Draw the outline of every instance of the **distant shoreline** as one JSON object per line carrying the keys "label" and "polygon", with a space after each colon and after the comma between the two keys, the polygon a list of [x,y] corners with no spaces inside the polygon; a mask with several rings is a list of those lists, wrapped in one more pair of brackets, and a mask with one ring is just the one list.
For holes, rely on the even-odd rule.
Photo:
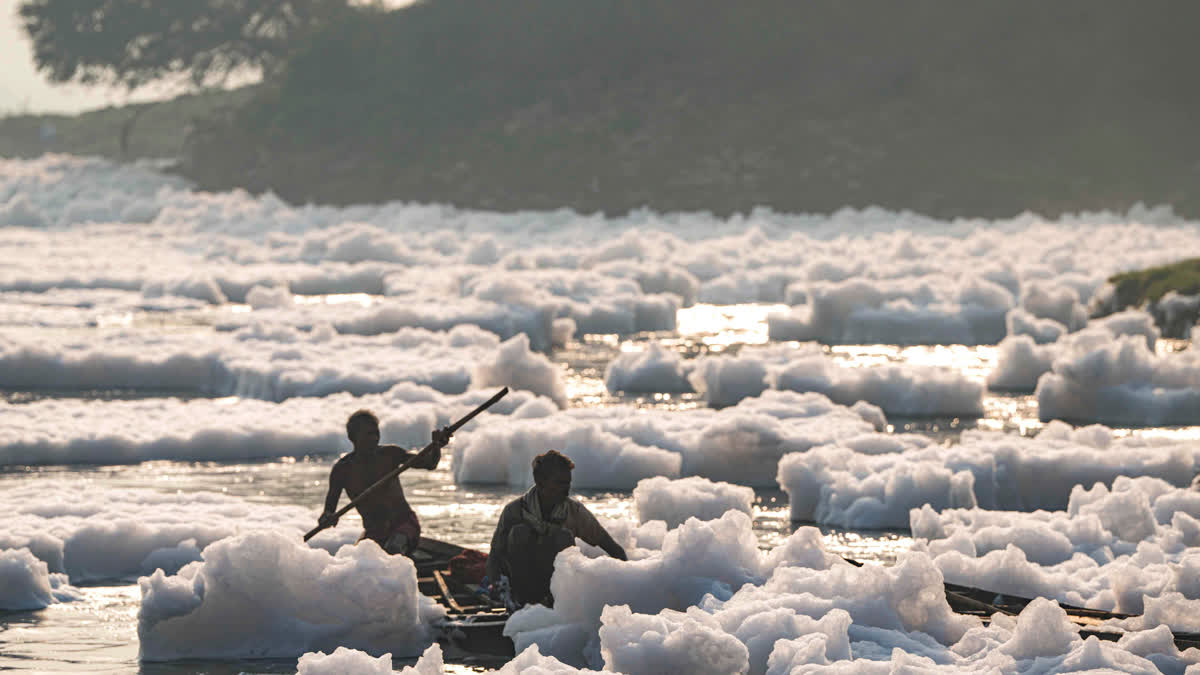
{"label": "distant shoreline", "polygon": [[[441,164],[430,164],[427,157],[407,167],[380,166],[378,158],[346,152],[335,144],[307,148],[301,156],[271,158],[265,165],[247,166],[235,158],[224,164],[189,163],[187,144],[196,124],[225,118],[252,100],[258,87],[184,94],[169,100],[112,107],[76,114],[25,114],[0,117],[0,157],[35,157],[48,152],[101,157],[117,161],[148,159],[172,160],[173,171],[209,190],[245,189],[255,194],[270,190],[293,204],[312,203],[342,205],[403,200],[496,211],[572,209],[585,213],[599,212],[613,217],[646,207],[661,212],[710,212],[721,217],[750,212],[759,206],[790,213],[828,213],[844,208],[879,207],[899,211],[911,211],[936,218],[1009,218],[1030,211],[1048,219],[1076,213],[1107,211],[1123,213],[1138,204],[1167,205],[1182,217],[1200,217],[1200,192],[1186,200],[1160,200],[1151,195],[1131,200],[1064,197],[1060,199],[1014,200],[1007,206],[994,199],[976,208],[930,188],[929,195],[913,194],[907,202],[894,193],[863,197],[865,185],[839,190],[826,184],[817,196],[745,189],[736,176],[713,174],[685,186],[648,183],[609,186],[610,180],[598,176],[585,183],[566,173],[557,181],[541,184],[529,176],[547,167],[504,166],[513,154],[490,155],[485,148],[478,157],[433,158]],[[460,169],[458,178],[444,165],[451,162]],[[524,154],[525,161],[537,162],[536,155]],[[121,146],[123,128],[127,130],[124,152]],[[433,180],[426,175],[441,173],[443,180]],[[585,172],[589,158],[579,157]],[[597,158],[599,170],[606,158]]]}

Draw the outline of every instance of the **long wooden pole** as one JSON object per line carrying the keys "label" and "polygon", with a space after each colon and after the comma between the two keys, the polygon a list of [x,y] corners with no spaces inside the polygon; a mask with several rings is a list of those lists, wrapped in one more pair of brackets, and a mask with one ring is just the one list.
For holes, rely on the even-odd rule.
{"label": "long wooden pole", "polygon": [[[343,507],[336,512],[335,516],[339,518],[347,512],[369,494],[413,465],[423,455],[437,446],[436,442],[432,442],[395,469],[391,471],[364,490]],[[504,397],[510,391],[506,386],[494,396],[445,429],[452,434],[476,416]],[[307,541],[325,528],[323,525],[319,525],[304,535],[304,541]]]}

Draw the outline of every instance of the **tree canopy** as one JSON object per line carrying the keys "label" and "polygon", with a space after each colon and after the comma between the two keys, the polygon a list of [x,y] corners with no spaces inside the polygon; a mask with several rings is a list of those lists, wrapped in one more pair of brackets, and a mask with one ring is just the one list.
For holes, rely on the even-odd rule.
{"label": "tree canopy", "polygon": [[281,66],[304,36],[348,9],[347,0],[193,0],[165,3],[158,0],[23,0],[17,13],[32,42],[35,64],[53,81],[116,84],[134,88],[153,81],[184,76],[196,85],[220,82],[239,71],[270,73]]}

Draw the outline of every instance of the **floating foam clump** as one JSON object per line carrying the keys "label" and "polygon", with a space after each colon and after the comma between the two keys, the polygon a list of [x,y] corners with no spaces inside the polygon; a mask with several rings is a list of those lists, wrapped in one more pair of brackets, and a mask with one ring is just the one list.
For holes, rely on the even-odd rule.
{"label": "floating foam clump", "polygon": [[525,418],[491,424],[475,432],[464,434],[453,456],[453,468],[456,481],[463,483],[505,484],[522,488],[532,486],[531,465],[533,458],[551,448],[557,449],[573,459],[576,466],[574,485],[580,488],[632,489],[640,479],[660,475],[678,477],[682,460],[678,454],[621,437],[599,426],[561,414],[545,417]]}
{"label": "floating foam clump", "polygon": [[892,365],[870,368],[847,368],[838,365],[815,345],[805,345],[798,349],[775,347],[740,350],[738,357],[708,356],[697,359],[688,377],[696,391],[702,393],[711,407],[730,406],[745,398],[758,396],[766,389],[821,393],[841,405],[852,405],[862,400],[880,408],[889,415],[916,416],[939,415],[977,417],[983,414],[983,386],[954,371],[942,368]]}
{"label": "floating foam clump", "polygon": [[[468,391],[457,395],[444,395],[427,387],[402,383],[382,394],[356,397],[341,393],[323,397],[297,397],[278,403],[249,399],[194,399],[183,401],[173,398],[127,400],[45,399],[18,406],[0,406],[0,465],[89,464],[126,464],[155,459],[198,461],[223,461],[270,457],[293,457],[349,450],[343,421],[355,410],[366,407],[380,411],[383,441],[407,447],[424,447],[433,429],[450,423],[495,393],[494,389]],[[555,405],[526,391],[513,391],[467,427],[473,428],[514,412],[525,404],[538,401],[524,413],[530,415],[539,404]]]}
{"label": "floating foam clump", "polygon": [[1016,307],[1009,311],[1006,317],[1007,334],[1009,338],[1019,335],[1027,335],[1037,344],[1053,343],[1069,331],[1067,327],[1054,319],[1037,317],[1020,307]]}
{"label": "floating foam clump", "polygon": [[82,597],[81,592],[67,584],[66,574],[49,572],[47,564],[33,555],[27,548],[0,550],[0,610],[27,610],[40,609],[55,603],[77,600]]}
{"label": "floating foam clump", "polygon": [[716,522],[692,520],[666,534],[659,550],[644,550],[629,562],[589,556],[573,548],[558,554],[552,585],[556,600],[553,610],[534,604],[515,613],[505,629],[517,646],[518,656],[504,672],[578,673],[582,666],[620,672],[714,672],[765,675],[789,673],[994,672],[1004,673],[1061,672],[1097,667],[1136,673],[1178,672],[1200,663],[1200,652],[1179,652],[1164,625],[1144,631],[1133,625],[1118,644],[1082,638],[1055,600],[1037,599],[1016,617],[995,615],[989,624],[952,612],[945,599],[942,575],[929,556],[920,552],[903,555],[896,565],[856,567],[824,552],[818,530],[801,527],[782,545],[765,554],[755,550],[746,516],[732,511]]}
{"label": "floating foam clump", "polygon": [[402,675],[442,675],[444,671],[444,662],[441,647],[437,644],[433,644],[423,653],[415,665],[403,667],[400,671],[393,671],[391,653],[376,658],[362,651],[339,647],[330,654],[322,652],[308,653],[301,656],[297,664],[298,675],[343,675],[349,673],[356,675],[391,675],[396,672]]}
{"label": "floating foam clump", "polygon": [[[129,579],[161,569],[172,575],[186,564],[201,559],[201,550],[215,541],[249,531],[266,530],[289,533],[297,538],[314,524],[314,510],[301,506],[256,504],[239,497],[213,492],[171,493],[145,489],[109,488],[90,482],[40,480],[35,483],[9,484],[0,496],[0,506],[8,515],[5,528],[0,534],[0,554],[27,549],[48,568],[52,579],[57,572],[75,583],[99,580]],[[310,544],[331,551],[358,538],[353,527],[321,531]]]}
{"label": "floating foam clump", "polygon": [[281,286],[266,286],[256,285],[247,292],[246,303],[254,309],[275,308],[286,308],[294,304],[294,297],[290,290]]}
{"label": "floating foam clump", "polygon": [[[1160,334],[1150,314],[1139,310],[1129,310],[1095,320],[1078,332],[1061,335],[1053,340],[1044,340],[1053,330],[1046,328],[1015,329],[1000,343],[997,364],[986,380],[990,389],[1003,391],[1034,392],[1041,376],[1051,371],[1057,361],[1079,359],[1094,351],[1103,349],[1126,336],[1139,336],[1144,339],[1146,348],[1153,350]],[[1014,310],[1015,315],[1022,310]]]}
{"label": "floating foam clump", "polygon": [[577,464],[576,480],[579,487],[632,490],[641,479],[657,476],[672,478],[691,475],[743,485],[771,486],[779,459],[785,454],[873,431],[875,425],[867,419],[878,419],[878,409],[840,407],[822,395],[766,391],[762,397],[747,399],[724,410],[696,409],[677,411],[635,410],[629,406],[561,411],[555,415],[528,419],[495,419],[473,431],[458,434],[452,462],[456,482],[462,483],[506,484],[516,487],[528,487],[532,480],[529,467],[533,457],[553,447],[566,452]]}
{"label": "floating foam clump", "polygon": [[1052,365],[1052,371],[1039,379],[1036,392],[1040,419],[1045,420],[1060,419],[1078,422],[1101,422],[1114,425],[1149,426],[1200,424],[1200,358],[1189,351],[1165,359],[1149,351],[1139,336],[1124,336],[1106,344],[1057,358]]}
{"label": "floating foam clump", "polygon": [[[420,329],[406,329],[387,336],[370,337],[301,331],[281,324],[254,323],[232,333],[190,330],[159,333],[129,331],[111,332],[83,341],[65,334],[50,337],[37,332],[7,330],[0,333],[0,387],[19,390],[58,390],[123,389],[159,392],[163,390],[222,396],[232,395],[275,401],[345,392],[359,395],[384,392],[398,383],[415,382],[452,394],[465,392],[471,381],[471,365],[494,359],[500,343],[495,336],[474,327],[463,327],[444,334]],[[552,381],[541,386],[553,393]]]}
{"label": "floating foam clump", "polygon": [[610,362],[605,370],[605,385],[610,393],[684,393],[694,391],[688,380],[690,369],[676,352],[663,349],[659,343],[653,341],[643,352],[624,352]]}
{"label": "floating foam clump", "polygon": [[1087,324],[1088,318],[1087,310],[1083,305],[1078,291],[1068,286],[1051,285],[1048,281],[1032,281],[1023,287],[1019,304],[1036,319],[1050,319],[1066,327],[1068,331],[1077,331]]}
{"label": "floating foam clump", "polygon": [[759,552],[748,515],[734,510],[711,522],[692,519],[666,534],[660,551],[648,551],[646,557],[628,563],[605,557],[590,558],[578,549],[568,549],[557,556],[551,587],[557,601],[553,610],[532,608],[516,614],[506,628],[506,634],[512,635],[519,651],[532,644],[572,665],[582,665],[584,645],[598,634],[605,605],[626,605],[633,614],[655,614],[663,609],[682,610],[701,601],[710,592],[726,598],[745,583],[762,583],[770,569],[793,564],[828,565],[846,564],[820,550],[819,535],[814,529],[800,532],[769,555]]}
{"label": "floating foam clump", "polygon": [[203,561],[191,563],[171,577],[160,571],[139,580],[142,596],[138,627],[141,659],[150,661],[189,658],[257,658],[288,657],[344,646],[373,653],[419,654],[435,636],[432,623],[444,616],[444,609],[418,592],[415,566],[404,556],[389,556],[371,541],[340,548],[336,555],[301,544],[298,538],[263,531],[222,540],[205,548]]}
{"label": "floating foam clump", "polygon": [[822,446],[805,452],[786,455],[779,463],[777,482],[789,496],[790,516],[793,521],[816,522],[851,528],[902,528],[906,526],[908,509],[931,503],[936,508],[970,508],[976,505],[974,490],[975,476],[968,470],[955,470],[927,461],[939,451],[920,452],[928,444],[917,437],[902,439],[880,435],[877,441],[896,446],[892,451],[884,454],[866,454],[844,446]]}
{"label": "floating foam clump", "polygon": [[[772,340],[815,340],[828,344],[995,344],[1005,335],[1005,315],[1014,304],[1011,292],[988,280],[970,277],[964,282],[937,274],[922,274],[900,279],[869,279],[860,277],[832,282],[820,281],[809,283],[802,290],[810,305],[785,315],[774,315],[769,320],[769,333]],[[793,285],[788,292],[799,295],[801,289]]]}
{"label": "floating foam clump", "polygon": [[1200,616],[1200,584],[1193,581],[1200,570],[1200,494],[1173,487],[1159,479],[1118,477],[1111,490],[1100,483],[1091,489],[1075,486],[1066,511],[1024,513],[951,509],[938,513],[927,506],[910,511],[911,527],[919,549],[928,551],[949,581],[1025,597],[1044,596],[1085,607],[1145,615],[1124,626],[1145,631],[1161,625],[1189,632],[1200,627],[1191,617]]}
{"label": "floating foam clump", "polygon": [[549,398],[565,409],[568,402],[561,369],[544,356],[530,351],[528,337],[522,334],[514,337],[501,344],[491,359],[479,362],[471,376],[472,385],[476,387],[503,386],[527,390]]}
{"label": "floating foam clump", "polygon": [[898,516],[927,502],[938,509],[973,507],[1031,512],[1039,509],[1066,510],[1075,485],[1111,484],[1122,476],[1151,476],[1183,485],[1200,464],[1200,449],[1189,443],[1139,437],[1116,437],[1110,429],[1097,426],[1074,430],[1064,423],[1051,423],[1034,439],[972,429],[963,433],[957,446],[937,446],[918,436],[847,436],[828,446],[787,455],[779,463],[777,482],[788,493],[792,519],[857,527],[904,527],[908,522]]}
{"label": "floating foam clump", "polygon": [[694,517],[700,520],[710,520],[721,517],[727,510],[737,510],[752,516],[752,506],[755,496],[752,488],[712,481],[697,476],[675,480],[662,477],[641,480],[634,489],[632,496],[639,520],[643,523],[653,520],[665,521],[669,528],[677,527],[689,518]]}
{"label": "floating foam clump", "polygon": [[[793,639],[818,631],[827,633],[823,652],[831,659],[849,658],[851,639],[871,639],[887,633],[943,651],[979,622],[952,613],[940,591],[942,578],[926,556],[910,556],[894,567],[855,567],[823,551],[818,530],[803,527],[770,553],[759,552],[746,515],[733,510],[715,521],[690,520],[668,532],[659,551],[645,551],[645,557],[625,562],[605,557],[590,558],[574,548],[558,554],[551,584],[556,600],[553,611],[533,605],[514,616],[506,630],[521,651],[531,644],[569,664],[612,667],[629,673],[661,670],[671,663],[693,663],[700,643],[702,657],[729,666],[720,672],[765,672],[775,641]],[[862,634],[854,638],[852,623],[863,627]]]}
{"label": "floating foam clump", "polygon": [[763,362],[755,358],[731,357],[703,357],[697,360],[688,378],[695,390],[703,395],[709,406],[719,408],[735,405],[742,400],[758,396],[767,389],[767,369]]}
{"label": "floating foam clump", "polygon": [[712,617],[703,612],[687,613],[664,610],[655,615],[635,614],[624,605],[604,607],[599,634],[602,656],[606,669],[627,673],[668,672],[695,672],[740,673],[748,669],[748,650],[736,637],[724,631]]}

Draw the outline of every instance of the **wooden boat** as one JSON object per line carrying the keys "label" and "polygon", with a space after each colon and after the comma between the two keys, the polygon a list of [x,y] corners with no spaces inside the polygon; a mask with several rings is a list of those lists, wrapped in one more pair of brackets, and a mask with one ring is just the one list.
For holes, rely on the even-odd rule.
{"label": "wooden boat", "polygon": [[[422,537],[419,547],[412,556],[417,567],[419,588],[422,593],[433,598],[447,610],[447,618],[441,626],[443,647],[461,655],[477,655],[507,659],[515,655],[512,641],[503,635],[503,630],[510,613],[477,592],[477,584],[457,577],[450,571],[450,559],[469,550],[452,544]],[[964,586],[946,582],[945,586],[947,601],[956,613],[979,617],[986,625],[995,613],[1017,615],[1034,599]],[[1123,635],[1123,631],[1103,625],[1106,620],[1130,618],[1131,615],[1060,604],[1070,620],[1078,626],[1082,637],[1095,636],[1102,640],[1117,641]],[[1179,649],[1200,648],[1200,634],[1175,633],[1175,642]],[[860,566],[864,563],[847,559],[852,564]]]}
{"label": "wooden boat", "polygon": [[502,633],[510,614],[505,607],[496,604],[477,592],[477,582],[460,578],[451,571],[450,560],[469,550],[449,543],[422,537],[416,550],[411,557],[416,565],[420,592],[434,599],[447,610],[447,617],[440,626],[441,634],[439,641],[451,657],[473,656],[498,657],[506,660],[516,655],[511,640]]}

